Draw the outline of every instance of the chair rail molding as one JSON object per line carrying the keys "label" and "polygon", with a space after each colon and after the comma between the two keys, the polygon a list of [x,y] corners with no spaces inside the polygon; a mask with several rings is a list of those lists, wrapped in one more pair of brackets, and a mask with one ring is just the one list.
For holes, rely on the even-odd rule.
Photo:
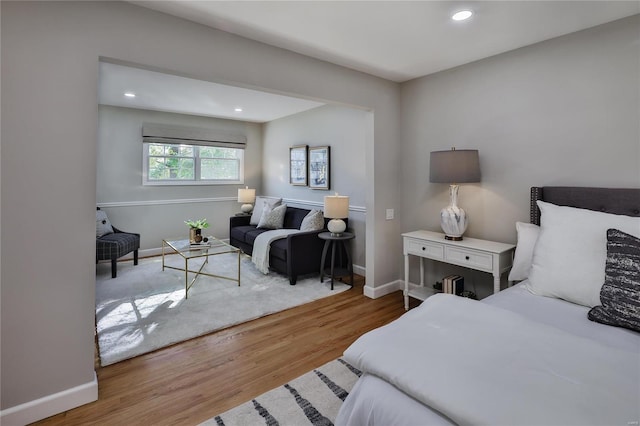
{"label": "chair rail molding", "polygon": [[141,206],[160,205],[183,204],[198,203],[221,202],[227,202],[231,201],[237,203],[237,197],[213,197],[211,198],[203,198],[181,199],[157,200],[147,200],[125,201],[103,202],[97,203],[97,206],[102,208],[121,207],[134,207]]}

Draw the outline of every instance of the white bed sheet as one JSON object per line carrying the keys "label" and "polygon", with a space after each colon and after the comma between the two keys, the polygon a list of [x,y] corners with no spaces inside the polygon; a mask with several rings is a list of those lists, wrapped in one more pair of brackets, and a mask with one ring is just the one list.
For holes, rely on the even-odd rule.
{"label": "white bed sheet", "polygon": [[[486,298],[483,302],[518,313],[531,320],[540,322],[579,336],[588,338],[624,351],[640,353],[640,334],[633,331],[592,322],[587,319],[588,308],[560,300],[533,295],[520,284]],[[390,384],[374,376],[365,373],[356,384],[345,401],[336,421],[336,425],[449,425],[454,424],[446,417],[410,397]],[[401,357],[397,362],[402,362]]]}

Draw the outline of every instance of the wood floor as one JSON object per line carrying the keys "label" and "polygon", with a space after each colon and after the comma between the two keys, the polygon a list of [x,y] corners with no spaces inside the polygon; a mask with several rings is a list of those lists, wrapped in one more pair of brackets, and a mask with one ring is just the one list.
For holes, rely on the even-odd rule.
{"label": "wood floor", "polygon": [[396,292],[377,299],[370,299],[362,295],[364,277],[356,276],[355,287],[351,290],[304,305],[236,326],[106,367],[97,367],[99,397],[97,401],[35,423],[41,425],[195,425],[299,376],[342,355],[343,351],[361,334],[392,321],[404,313],[402,293]]}

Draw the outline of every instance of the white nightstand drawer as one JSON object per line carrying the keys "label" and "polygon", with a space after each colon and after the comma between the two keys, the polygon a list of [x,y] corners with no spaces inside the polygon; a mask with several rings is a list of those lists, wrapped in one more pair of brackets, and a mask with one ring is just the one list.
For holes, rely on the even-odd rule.
{"label": "white nightstand drawer", "polygon": [[446,261],[463,266],[467,266],[476,269],[484,270],[490,273],[493,269],[493,255],[462,248],[451,247],[447,246],[445,251]]}
{"label": "white nightstand drawer", "polygon": [[417,256],[426,257],[431,259],[442,260],[444,259],[444,246],[440,244],[427,242],[423,241],[411,240],[409,238],[406,242],[406,252]]}

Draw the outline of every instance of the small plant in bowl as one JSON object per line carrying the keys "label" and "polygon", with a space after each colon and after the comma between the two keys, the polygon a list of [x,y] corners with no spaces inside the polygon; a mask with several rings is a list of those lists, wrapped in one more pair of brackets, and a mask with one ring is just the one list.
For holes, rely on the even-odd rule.
{"label": "small plant in bowl", "polygon": [[209,225],[207,221],[207,219],[201,219],[197,220],[190,220],[184,221],[185,224],[191,228],[201,230],[209,227]]}
{"label": "small plant in bowl", "polygon": [[191,243],[199,243],[203,241],[203,238],[201,234],[201,230],[210,227],[206,219],[200,219],[198,220],[190,220],[184,221],[187,226],[189,226],[190,230],[189,235],[189,239]]}

